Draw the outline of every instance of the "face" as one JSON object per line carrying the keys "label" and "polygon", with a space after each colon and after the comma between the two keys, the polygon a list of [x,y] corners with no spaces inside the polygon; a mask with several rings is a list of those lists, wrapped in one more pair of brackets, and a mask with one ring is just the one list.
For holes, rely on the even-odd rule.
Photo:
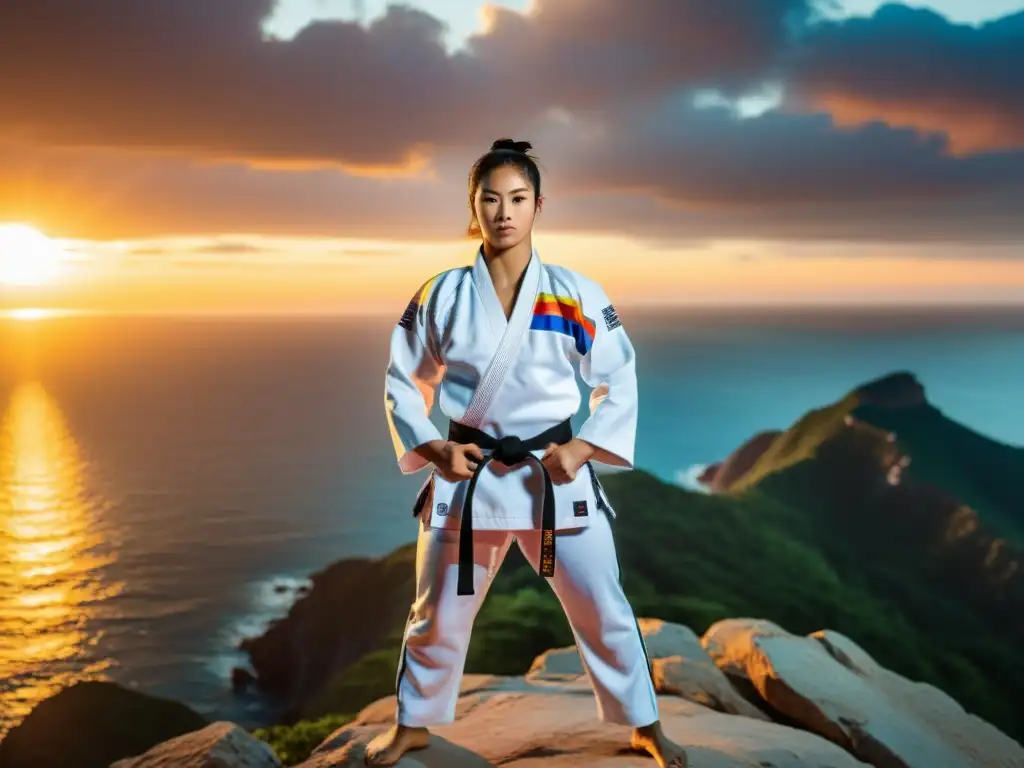
{"label": "face", "polygon": [[477,189],[474,199],[474,208],[483,239],[494,247],[504,250],[514,247],[530,235],[536,215],[540,210],[542,200],[536,200],[534,191],[526,175],[515,165],[502,165],[483,177]]}

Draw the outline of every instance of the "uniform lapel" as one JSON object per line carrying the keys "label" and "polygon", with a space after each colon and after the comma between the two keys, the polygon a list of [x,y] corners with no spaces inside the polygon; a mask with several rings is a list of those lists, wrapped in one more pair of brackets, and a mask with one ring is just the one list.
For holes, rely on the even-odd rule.
{"label": "uniform lapel", "polygon": [[506,320],[505,313],[490,276],[483,253],[482,248],[477,254],[473,269],[473,279],[482,302],[489,322],[496,338],[503,339],[509,331],[510,326],[514,328],[521,324],[524,314],[532,314],[540,284],[541,265],[536,249],[532,251],[510,320]]}
{"label": "uniform lapel", "polygon": [[509,366],[517,355],[519,345],[529,327],[541,282],[542,267],[535,248],[532,252],[510,319],[506,320],[501,304],[493,285],[481,249],[473,268],[473,278],[490,324],[498,342],[490,363],[475,391],[472,400],[462,421],[470,426],[476,426],[481,421],[503,380]]}

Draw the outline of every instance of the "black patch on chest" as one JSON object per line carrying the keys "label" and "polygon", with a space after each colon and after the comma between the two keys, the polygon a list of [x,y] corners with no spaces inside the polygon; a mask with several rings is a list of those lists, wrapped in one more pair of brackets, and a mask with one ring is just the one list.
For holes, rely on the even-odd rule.
{"label": "black patch on chest", "polygon": [[573,504],[573,508],[574,516],[579,517],[588,516],[588,507],[586,499],[581,501],[575,501]]}
{"label": "black patch on chest", "polygon": [[611,331],[621,326],[621,322],[613,306],[610,304],[601,311],[606,325],[607,330]]}

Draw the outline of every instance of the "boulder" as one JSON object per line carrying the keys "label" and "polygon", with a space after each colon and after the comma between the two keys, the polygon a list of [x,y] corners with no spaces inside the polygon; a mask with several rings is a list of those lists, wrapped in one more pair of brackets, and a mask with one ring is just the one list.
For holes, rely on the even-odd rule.
{"label": "boulder", "polygon": [[[484,766],[565,768],[585,765],[594,768],[649,768],[654,764],[648,755],[629,749],[631,727],[599,722],[593,699],[571,691],[559,692],[556,686],[530,687],[521,691],[507,690],[515,684],[503,679],[497,683],[506,690],[480,690],[461,694],[455,722],[432,729],[432,744],[425,749],[408,753],[396,768],[480,768]],[[663,696],[658,699],[665,733],[687,749],[691,768],[747,768],[758,765],[776,768],[852,768],[865,765],[834,744],[810,733],[751,718],[726,715],[675,697]],[[362,765],[366,742],[391,725],[393,704],[385,709],[370,707],[324,742],[301,768],[354,767]]]}
{"label": "boulder", "polygon": [[109,768],[281,768],[281,762],[267,744],[257,739],[239,726],[229,722],[216,722],[200,730],[179,736],[156,746],[139,756],[118,761]]}
{"label": "boulder", "polygon": [[77,768],[108,768],[112,762],[128,756],[137,755],[164,741],[202,728],[208,724],[208,720],[181,703],[145,694],[105,681],[86,681],[73,684],[38,704],[23,721],[9,732],[0,744],[0,764],[6,768],[37,768],[41,766],[73,766]]}
{"label": "boulder", "polygon": [[[654,618],[640,618],[638,622],[652,667],[652,674],[657,692],[681,697],[719,711],[767,720],[772,719],[740,694],[703,648],[699,637],[688,627]],[[532,685],[561,685],[572,683],[575,690],[591,691],[576,645],[547,651],[536,658],[524,679]]]}
{"label": "boulder", "polygon": [[720,666],[739,667],[771,707],[878,768],[981,768],[985,766],[1024,766],[1024,748],[977,717],[968,713],[947,695],[930,685],[914,682],[882,668],[861,648],[841,634],[825,630],[808,637],[795,636],[768,622],[753,620],[730,620],[711,627],[703,640]]}

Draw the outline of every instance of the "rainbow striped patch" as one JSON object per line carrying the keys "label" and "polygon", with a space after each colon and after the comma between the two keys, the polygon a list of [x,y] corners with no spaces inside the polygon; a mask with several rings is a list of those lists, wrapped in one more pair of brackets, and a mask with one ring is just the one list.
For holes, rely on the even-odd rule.
{"label": "rainbow striped patch", "polygon": [[570,336],[574,339],[576,349],[583,356],[590,350],[596,331],[595,323],[585,316],[580,305],[572,298],[542,293],[538,295],[534,308],[530,329],[535,330],[545,330],[559,332]]}

